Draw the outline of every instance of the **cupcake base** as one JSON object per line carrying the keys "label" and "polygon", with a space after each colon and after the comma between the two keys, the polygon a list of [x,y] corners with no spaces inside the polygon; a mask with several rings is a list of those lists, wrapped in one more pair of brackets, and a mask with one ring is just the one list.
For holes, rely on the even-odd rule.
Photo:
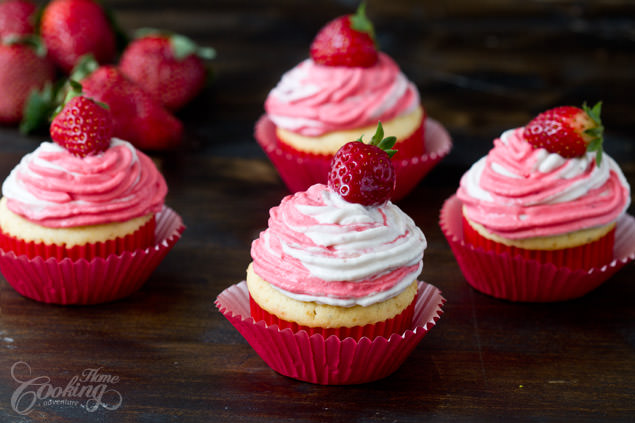
{"label": "cupcake base", "polygon": [[557,266],[564,266],[574,269],[590,269],[594,267],[600,267],[613,259],[613,248],[615,236],[615,229],[610,230],[607,234],[592,242],[584,245],[574,247],[551,250],[538,250],[521,248],[500,243],[485,237],[472,227],[463,214],[463,232],[465,242],[477,248],[481,247],[486,251],[492,251],[498,253],[507,253],[513,257],[518,256],[538,261],[544,263],[552,263]]}
{"label": "cupcake base", "polygon": [[17,256],[25,255],[29,258],[41,257],[45,259],[52,258],[59,260],[69,258],[74,261],[83,258],[89,260],[96,257],[106,257],[112,254],[120,254],[126,251],[133,251],[140,248],[145,248],[153,245],[154,241],[156,222],[155,216],[152,216],[148,221],[132,233],[115,239],[70,247],[65,245],[47,244],[41,242],[27,241],[9,235],[0,230],[0,249],[4,251],[12,251]]}
{"label": "cupcake base", "polygon": [[68,258],[60,260],[53,258],[44,259],[40,257],[29,258],[25,255],[16,256],[15,252],[0,250],[0,271],[11,286],[21,295],[41,302],[68,305],[72,304],[81,305],[109,302],[125,297],[138,290],[179,239],[181,234],[185,228],[179,215],[169,208],[164,206],[163,210],[156,215],[155,243],[150,247],[128,251],[118,254],[111,254],[106,257],[95,257],[89,261],[83,258],[75,260]]}
{"label": "cupcake base", "polygon": [[365,336],[357,341],[350,337],[343,339],[333,335],[326,338],[319,334],[309,335],[305,330],[293,331],[289,328],[281,330],[277,325],[268,325],[262,320],[256,322],[250,315],[249,295],[245,281],[225,289],[218,297],[215,302],[218,309],[242,335],[262,359],[275,371],[283,375],[307,382],[330,385],[366,383],[386,377],[398,369],[422,338],[436,323],[442,313],[442,305],[446,302],[437,288],[424,282],[419,282],[418,289],[412,322],[408,329],[401,333],[394,333],[388,338],[379,335],[372,340]]}
{"label": "cupcake base", "polygon": [[[265,114],[257,122],[255,128],[255,137],[277,170],[288,189],[293,193],[306,190],[310,186],[317,183],[326,183],[332,156],[308,154],[304,154],[296,151],[292,153],[282,148],[276,135],[275,125]],[[406,158],[392,160],[396,174],[396,189],[392,200],[397,201],[406,196],[421,180],[451,149],[451,139],[446,130],[436,121],[430,118],[425,118],[422,141],[425,153]]]}
{"label": "cupcake base", "polygon": [[361,326],[330,328],[310,327],[301,325],[281,319],[274,314],[268,312],[258,305],[250,295],[250,313],[256,322],[262,320],[268,325],[276,325],[281,329],[289,328],[294,332],[301,330],[306,331],[309,335],[318,334],[327,337],[334,335],[341,339],[349,337],[358,340],[364,337],[372,339],[378,336],[383,336],[387,338],[393,333],[400,333],[410,327],[414,311],[414,306],[416,302],[416,295],[411,304],[400,313],[392,318],[378,323]]}
{"label": "cupcake base", "polygon": [[500,299],[523,302],[548,302],[569,300],[583,296],[596,288],[608,279],[628,262],[635,260],[635,217],[625,214],[617,221],[612,259],[600,265],[587,270],[555,265],[551,263],[542,263],[536,260],[519,255],[513,256],[506,252],[487,251],[481,247],[476,247],[466,241],[463,233],[462,202],[454,195],[444,202],[440,216],[440,226],[454,254],[458,264],[467,282],[476,290]]}

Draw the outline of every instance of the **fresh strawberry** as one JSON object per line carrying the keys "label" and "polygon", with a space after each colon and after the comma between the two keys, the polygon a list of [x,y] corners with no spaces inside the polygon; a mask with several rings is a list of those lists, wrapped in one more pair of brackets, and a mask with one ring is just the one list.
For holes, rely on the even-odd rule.
{"label": "fresh strawberry", "polygon": [[174,35],[151,32],[144,35],[130,43],[124,51],[119,62],[119,66],[123,73],[161,101],[164,106],[171,110],[177,110],[181,108],[196,96],[204,86],[207,73],[202,59],[211,59],[215,54],[213,49],[199,47],[189,38],[179,35]]}
{"label": "fresh strawberry", "polygon": [[593,108],[589,108],[585,103],[581,109],[573,106],[563,106],[548,110],[538,115],[524,127],[524,139],[536,148],[544,148],[552,153],[556,153],[566,158],[570,158],[583,156],[588,151],[596,151],[596,160],[599,165],[602,158],[603,128],[600,116],[602,103],[598,102]]}
{"label": "fresh strawberry", "polygon": [[51,58],[65,72],[69,73],[81,56],[91,52],[99,63],[108,63],[114,58],[115,50],[115,34],[107,16],[101,6],[92,0],[52,0],[43,10],[40,26],[40,33],[46,44]]}
{"label": "fresh strawberry", "polygon": [[148,150],[164,150],[178,146],[181,141],[183,127],[181,122],[160,104],[156,99],[127,77],[115,65],[99,66],[94,62],[86,62],[88,69],[88,77],[77,76],[86,95],[106,104],[110,107],[113,120],[113,136],[129,141],[138,148]]}
{"label": "fresh strawberry", "polygon": [[347,15],[336,18],[325,25],[317,34],[310,47],[310,55],[314,62],[320,64],[328,66],[369,67],[375,64],[378,58],[373,26],[366,16],[364,2],[359,7],[355,15]]}
{"label": "fresh strawberry", "polygon": [[52,140],[76,156],[81,157],[105,151],[110,144],[113,131],[112,117],[108,107],[104,103],[99,103],[81,93],[81,85],[71,81],[72,88],[67,96],[66,101],[61,110],[54,118],[50,127],[50,133]]}
{"label": "fresh strawberry", "polygon": [[22,117],[25,103],[31,91],[42,88],[46,83],[52,81],[54,77],[54,66],[46,57],[43,47],[36,37],[27,37],[0,44],[0,122],[7,123],[18,123]]}
{"label": "fresh strawberry", "polygon": [[4,39],[8,36],[18,36],[34,34],[34,17],[36,9],[36,5],[30,1],[26,0],[6,0],[0,4],[0,39]]}
{"label": "fresh strawberry", "polygon": [[396,141],[394,136],[383,138],[384,132],[380,121],[377,129],[369,144],[365,144],[361,139],[347,143],[338,150],[334,156],[328,176],[328,184],[331,189],[338,193],[348,202],[357,203],[367,206],[383,204],[391,198],[395,188],[395,172],[390,158],[397,151],[392,149]]}

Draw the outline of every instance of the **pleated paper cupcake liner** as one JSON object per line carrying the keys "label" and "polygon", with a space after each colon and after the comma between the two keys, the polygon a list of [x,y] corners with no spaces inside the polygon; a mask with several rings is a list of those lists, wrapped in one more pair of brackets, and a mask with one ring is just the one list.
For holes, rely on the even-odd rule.
{"label": "pleated paper cupcake liner", "polygon": [[215,303],[219,310],[242,335],[267,365],[280,374],[303,381],[319,384],[334,385],[366,383],[386,377],[398,369],[425,335],[436,323],[443,312],[442,305],[446,302],[437,288],[424,282],[419,282],[417,297],[411,326],[402,333],[394,333],[388,338],[381,336],[371,339],[364,337],[357,341],[350,337],[341,339],[334,335],[327,338],[319,334],[309,335],[305,330],[294,332],[289,328],[280,330],[277,325],[268,325],[262,320],[256,322],[250,315],[249,295],[245,281],[225,289],[218,297]]}
{"label": "pleated paper cupcake liner", "polygon": [[512,256],[521,256],[527,259],[532,259],[544,263],[552,263],[559,267],[567,267],[573,269],[590,269],[594,267],[600,267],[613,259],[613,250],[615,235],[615,229],[613,229],[603,236],[595,241],[590,243],[575,247],[552,250],[539,250],[525,249],[496,242],[483,236],[471,226],[463,214],[463,229],[464,241],[476,248],[482,248],[486,251],[492,251],[498,253],[506,253]]}
{"label": "pleated paper cupcake liner", "polygon": [[456,258],[458,264],[467,282],[477,290],[493,297],[512,301],[527,302],[547,302],[562,301],[580,297],[590,292],[602,284],[626,264],[635,259],[635,217],[624,214],[617,222],[612,259],[602,265],[586,270],[554,265],[553,263],[544,263],[518,255],[513,256],[506,252],[487,251],[481,247],[476,247],[465,241],[463,233],[462,204],[455,194],[444,203],[440,216],[440,226]]}
{"label": "pleated paper cupcake liner", "polygon": [[41,257],[44,259],[53,258],[61,260],[67,257],[74,261],[83,258],[89,260],[96,257],[106,257],[112,254],[120,254],[126,251],[133,251],[139,248],[145,248],[154,245],[154,236],[156,224],[154,215],[150,220],[139,228],[134,232],[123,237],[119,237],[113,240],[85,244],[68,247],[65,245],[47,244],[39,242],[27,241],[17,238],[0,231],[0,250],[14,252],[16,256],[25,255],[30,258]]}
{"label": "pleated paper cupcake liner", "polygon": [[[326,184],[332,156],[303,153],[296,150],[292,152],[286,150],[281,147],[276,135],[275,124],[265,115],[258,120],[255,127],[255,138],[270,159],[288,189],[293,193],[305,190],[312,185],[318,183]],[[392,199],[398,201],[407,195],[440,160],[449,153],[452,144],[449,134],[438,122],[430,118],[426,118],[424,126],[424,153],[410,157],[393,160],[396,174],[396,189]]]}
{"label": "pleated paper cupcake liner", "polygon": [[416,303],[416,298],[414,298],[411,304],[399,314],[390,319],[372,324],[362,326],[331,328],[310,327],[299,325],[295,322],[291,322],[281,319],[274,314],[268,312],[258,305],[250,295],[250,313],[256,322],[262,320],[268,325],[277,325],[281,330],[289,328],[294,332],[301,330],[306,331],[310,336],[314,334],[319,334],[325,337],[333,335],[341,339],[350,337],[356,340],[366,337],[372,340],[378,336],[383,336],[387,338],[393,333],[400,333],[409,328],[411,324],[414,313],[414,307]]}
{"label": "pleated paper cupcake liner", "polygon": [[30,258],[25,255],[16,256],[13,252],[0,249],[0,271],[11,286],[21,295],[41,302],[65,305],[84,305],[108,302],[123,298],[138,290],[179,239],[181,234],[185,228],[179,215],[171,209],[165,206],[156,216],[155,241],[154,246],[124,252],[120,254],[112,254],[104,258],[98,257],[88,260],[81,258],[77,260],[49,258],[45,260],[41,257]]}

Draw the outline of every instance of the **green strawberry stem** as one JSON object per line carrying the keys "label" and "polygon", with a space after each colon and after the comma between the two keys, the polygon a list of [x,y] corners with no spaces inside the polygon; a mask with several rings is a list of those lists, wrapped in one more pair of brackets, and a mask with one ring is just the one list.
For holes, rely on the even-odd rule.
{"label": "green strawberry stem", "polygon": [[[390,158],[398,151],[392,147],[396,144],[397,138],[394,136],[389,136],[384,138],[384,130],[381,121],[378,121],[377,129],[375,133],[368,144],[375,146],[387,153]],[[354,141],[363,142],[362,137]]]}
{"label": "green strawberry stem", "polygon": [[596,164],[598,167],[601,163],[603,155],[603,137],[604,127],[601,120],[602,101],[599,101],[591,108],[589,108],[585,101],[582,107],[585,113],[589,116],[596,126],[586,130],[583,132],[591,138],[591,139],[587,147],[587,151],[596,153]]}
{"label": "green strawberry stem", "polygon": [[365,12],[366,6],[365,2],[362,2],[359,6],[355,14],[350,16],[351,28],[355,30],[360,32],[367,33],[371,38],[377,47],[377,45],[375,34],[374,27],[371,21],[367,17]]}

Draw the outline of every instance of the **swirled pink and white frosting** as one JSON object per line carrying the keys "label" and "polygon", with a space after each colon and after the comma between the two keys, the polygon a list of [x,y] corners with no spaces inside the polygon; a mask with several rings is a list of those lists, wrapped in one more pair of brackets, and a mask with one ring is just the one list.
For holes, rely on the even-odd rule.
{"label": "swirled pink and white frosting", "polygon": [[413,111],[420,103],[418,91],[414,84],[407,79],[398,66],[389,56],[380,52],[377,63],[370,67],[325,66],[317,64],[311,59],[307,59],[283,75],[276,87],[270,92],[265,102],[265,109],[270,119],[279,127],[306,136],[319,136],[334,131],[376,125],[378,120],[386,121]]}
{"label": "swirled pink and white frosting", "polygon": [[306,191],[285,197],[280,205],[271,209],[268,227],[252,244],[253,272],[293,299],[340,306],[368,305],[383,301],[399,294],[414,281],[422,270],[424,250],[427,244],[424,235],[411,219],[390,201],[375,208],[347,202],[325,185],[315,184]]}
{"label": "swirled pink and white frosting", "polygon": [[2,195],[7,198],[7,206],[14,213],[43,226],[56,228],[92,225],[124,221],[161,210],[167,190],[165,181],[148,156],[137,150],[128,142],[113,138],[110,147],[104,152],[82,158],[74,156],[61,146],[51,142],[44,142],[33,152],[24,156],[2,185]]}
{"label": "swirled pink and white frosting", "polygon": [[583,157],[567,159],[541,148],[536,149],[523,139],[523,127],[505,131],[494,143],[493,149],[484,157],[478,161],[462,176],[457,194],[464,206],[464,213],[470,220],[482,225],[489,231],[508,239],[522,239],[541,236],[552,236],[608,224],[614,221],[627,210],[630,204],[630,187],[618,165],[605,153],[600,166],[596,166],[595,153],[586,153]]}

